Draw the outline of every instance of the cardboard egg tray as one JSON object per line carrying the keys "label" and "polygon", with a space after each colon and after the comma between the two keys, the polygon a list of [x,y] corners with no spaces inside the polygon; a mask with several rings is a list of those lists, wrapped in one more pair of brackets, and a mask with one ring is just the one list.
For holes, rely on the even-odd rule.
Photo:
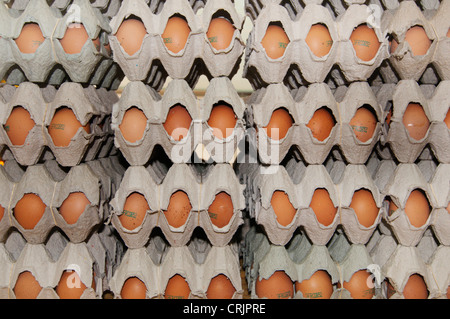
{"label": "cardboard egg tray", "polygon": [[[25,82],[17,87],[8,85],[0,88],[1,119],[0,138],[0,143],[3,149],[7,148],[13,155],[16,161],[25,166],[36,164],[47,150],[51,153],[62,166],[74,166],[83,161],[93,160],[99,156],[107,156],[113,146],[113,136],[110,124],[112,105],[119,99],[114,91],[109,91],[103,88],[96,89],[92,86],[83,87],[80,83],[64,82],[59,88],[49,85],[41,88],[35,83]],[[55,146],[47,129],[56,110],[64,106],[69,107],[83,126],[91,121],[91,133],[87,134],[85,130],[80,128],[72,139],[69,145],[65,147]],[[15,106],[21,106],[28,111],[35,124],[28,134],[24,145],[13,145],[6,132],[5,124],[12,110]]]}
{"label": "cardboard egg tray", "polygon": [[[126,171],[119,187],[110,203],[112,210],[111,223],[129,248],[139,248],[146,245],[154,228],[160,228],[170,245],[176,247],[186,245],[191,238],[195,228],[199,227],[203,229],[207,237],[214,246],[223,246],[228,244],[243,221],[242,211],[245,207],[243,191],[245,186],[240,184],[230,164],[219,164],[204,167],[203,172],[197,171],[194,166],[186,164],[174,164],[161,178],[152,166],[130,166]],[[150,208],[140,226],[133,230],[125,229],[120,222],[119,217],[123,212],[123,207],[127,197],[133,192],[137,192],[145,196]],[[170,196],[178,190],[182,190],[188,195],[192,208],[185,224],[179,227],[169,225],[164,213],[169,204]],[[234,213],[227,225],[220,228],[213,224],[208,213],[208,208],[213,201],[216,194],[224,190],[232,198]]]}
{"label": "cardboard egg tray", "polygon": [[227,276],[236,290],[232,299],[241,299],[243,294],[240,271],[239,252],[236,245],[229,245],[221,247],[213,246],[201,239],[197,238],[188,244],[180,247],[168,246],[161,237],[153,237],[147,247],[128,249],[109,282],[109,286],[116,299],[120,299],[122,286],[129,277],[136,277],[145,283],[147,290],[146,299],[162,299],[169,279],[176,274],[183,276],[186,280],[190,288],[189,299],[207,299],[206,293],[211,279],[220,274]]}
{"label": "cardboard egg tray", "polygon": [[[25,271],[31,272],[42,288],[37,299],[59,299],[55,289],[64,270],[71,270],[77,273],[81,282],[88,288],[81,294],[81,299],[96,299],[101,298],[104,291],[108,289],[108,282],[120,261],[123,254],[123,248],[118,241],[114,239],[110,229],[106,226],[101,232],[94,233],[86,243],[76,243],[68,242],[66,238],[58,232],[54,232],[45,244],[34,244],[26,243],[19,233],[15,232],[11,233],[6,243],[0,243],[0,266],[2,270],[0,277],[0,299],[16,299],[14,288],[19,274]],[[90,285],[95,280],[95,291]],[[77,280],[71,283],[77,285]]]}
{"label": "cardboard egg tray", "polygon": [[[113,52],[114,61],[118,63],[128,79],[132,81],[142,81],[147,83],[157,77],[169,76],[174,79],[189,79],[192,88],[201,74],[207,74],[211,77],[227,76],[232,77],[236,71],[243,53],[245,44],[241,38],[241,32],[244,20],[238,15],[233,1],[212,1],[200,2],[168,0],[163,3],[150,1],[150,6],[146,0],[124,0],[117,14],[111,20],[111,34],[109,38]],[[131,56],[124,51],[115,35],[123,20],[132,15],[140,18],[144,24],[148,34],[144,38],[141,48]],[[167,49],[161,36],[169,18],[176,14],[183,16],[187,21],[191,30],[185,46],[179,53],[173,53]],[[210,21],[216,14],[223,15],[231,20],[236,29],[232,42],[228,48],[223,50],[216,50],[210,43],[206,35]],[[198,14],[199,7],[202,7],[202,12]],[[190,2],[197,5],[192,7]]]}
{"label": "cardboard egg tray", "polygon": [[[227,163],[235,160],[239,145],[245,136],[245,123],[243,117],[245,109],[245,104],[238,94],[231,81],[225,77],[218,77],[211,80],[202,99],[197,98],[185,80],[172,80],[162,96],[150,87],[139,81],[134,81],[127,84],[118,102],[113,105],[111,126],[114,132],[115,140],[115,145],[121,152],[130,165],[145,165],[149,160],[155,149],[155,146],[160,145],[171,161],[175,163],[190,163],[192,156],[198,147],[202,147],[199,157],[210,163]],[[232,107],[237,119],[237,123],[231,135],[224,139],[215,138],[212,130],[207,123],[213,106],[224,103]],[[163,125],[171,107],[180,104],[186,108],[192,119],[192,123],[186,136],[181,141],[176,141],[168,134]],[[139,108],[147,118],[147,125],[142,139],[132,143],[125,140],[119,127],[126,111],[133,106]]]}
{"label": "cardboard egg tray", "polygon": [[[55,161],[49,161],[44,164],[39,164],[27,167],[24,171],[13,161],[6,161],[4,166],[0,168],[1,183],[3,188],[1,206],[5,208],[4,216],[0,221],[0,234],[1,242],[7,240],[9,232],[13,229],[17,230],[24,237],[26,241],[32,244],[40,244],[45,242],[55,227],[63,233],[74,243],[83,242],[109,218],[109,202],[112,195],[113,185],[117,186],[119,181],[117,175],[120,175],[120,168],[116,168],[116,172],[99,162],[84,163],[73,167],[67,172],[61,169]],[[21,226],[14,216],[14,208],[17,202],[27,193],[33,193],[39,196],[46,206],[43,216],[33,229],[26,229]],[[74,224],[68,224],[57,210],[71,192],[83,192],[91,203]],[[120,166],[112,160],[108,159],[112,165]]]}
{"label": "cardboard egg tray", "polygon": [[[280,164],[293,146],[299,152],[302,159],[309,164],[322,164],[326,159],[334,147],[338,147],[347,161],[353,164],[364,164],[373,150],[381,135],[381,129],[384,122],[385,114],[378,101],[374,91],[367,82],[355,82],[347,86],[341,86],[333,91],[326,83],[317,83],[295,90],[289,91],[288,87],[280,83],[273,84],[255,91],[247,101],[246,119],[250,129],[248,134],[254,134],[250,140],[258,151],[259,160],[264,164]],[[370,107],[376,115],[378,122],[372,138],[364,143],[357,139],[350,124],[349,124],[357,109],[365,105]],[[336,122],[327,139],[321,141],[315,138],[307,125],[316,110],[326,106],[331,112]],[[272,112],[281,107],[287,108],[294,122],[285,137],[279,140],[274,140],[268,137],[265,128],[272,117]]]}
{"label": "cardboard egg tray", "polygon": [[[55,7],[50,7],[45,0],[38,0],[25,2],[22,10],[9,9],[3,4],[0,9],[1,23],[0,22],[1,47],[3,59],[0,64],[0,78],[5,78],[8,84],[19,84],[26,81],[59,85],[67,80],[110,88],[115,90],[124,76],[121,70],[115,66],[107,48],[108,42],[107,34],[110,32],[109,21],[102,13],[87,0],[74,0],[66,11],[59,10]],[[100,38],[101,46],[97,49],[92,41],[87,41],[79,54],[66,54],[59,40],[63,37],[69,24],[74,22],[83,24],[88,34],[90,39]],[[35,53],[25,54],[20,51],[14,40],[18,37],[25,23],[38,23],[45,39]]]}

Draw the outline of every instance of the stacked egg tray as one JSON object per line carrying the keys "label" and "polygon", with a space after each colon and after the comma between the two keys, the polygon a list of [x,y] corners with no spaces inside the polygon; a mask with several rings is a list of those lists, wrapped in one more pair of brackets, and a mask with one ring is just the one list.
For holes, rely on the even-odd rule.
{"label": "stacked egg tray", "polygon": [[[117,89],[123,78],[123,74],[112,58],[108,38],[110,31],[109,18],[88,0],[64,1],[57,1],[52,3],[56,6],[51,6],[44,0],[34,1],[10,1],[10,9],[2,3],[0,7],[0,42],[0,47],[2,58],[0,65],[0,77],[10,84],[16,85],[26,81],[56,85],[69,81],[102,87],[113,90]],[[63,48],[60,41],[64,36],[68,27],[72,23],[82,23],[90,40],[99,39],[98,47],[91,41],[87,41],[80,52],[75,54],[67,54]],[[45,40],[41,43],[34,53],[21,53],[15,41],[22,31],[23,26],[28,23],[34,23],[38,24]]]}
{"label": "stacked egg tray", "polygon": [[[71,167],[69,171],[64,170],[55,160],[49,160],[44,163],[26,167],[22,167],[13,160],[7,160],[1,168],[2,200],[0,205],[6,209],[0,222],[0,243],[1,249],[0,268],[5,270],[0,283],[0,298],[15,298],[14,289],[18,275],[25,271],[30,271],[43,289],[37,298],[58,298],[54,290],[64,270],[75,270],[88,289],[82,294],[81,298],[99,298],[108,287],[108,283],[112,273],[123,254],[123,244],[119,241],[111,226],[106,224],[109,214],[109,202],[123,175],[123,169],[117,157],[110,157],[103,159],[95,160]],[[26,229],[17,222],[14,213],[14,208],[18,200],[26,193],[38,194],[46,206],[44,213],[33,229]],[[75,223],[69,225],[60,214],[59,208],[64,200],[72,192],[83,192],[90,203]],[[91,288],[94,273],[95,290]]]}
{"label": "stacked egg tray", "polygon": [[[447,210],[449,194],[449,175],[447,171],[450,132],[444,121],[448,108],[448,58],[440,53],[450,42],[446,35],[450,25],[443,17],[449,9],[450,1],[417,2],[413,1],[387,1],[363,3],[359,1],[264,1],[249,1],[245,2],[247,15],[254,24],[246,45],[244,75],[255,90],[248,100],[245,115],[253,164],[247,163],[238,166],[239,177],[246,185],[246,203],[250,228],[242,247],[247,283],[251,298],[259,298],[255,291],[255,280],[268,278],[277,270],[285,271],[293,283],[308,279],[318,269],[327,270],[334,284],[340,284],[341,288],[334,287],[332,298],[341,299],[351,298],[351,294],[341,285],[359,270],[367,269],[376,280],[373,299],[386,298],[386,281],[397,291],[391,298],[404,298],[402,293],[409,276],[416,273],[424,278],[429,293],[428,298],[445,298],[449,284],[448,247],[449,216]],[[380,42],[380,48],[372,60],[364,61],[357,57],[349,39],[353,29],[364,22],[373,28]],[[366,227],[360,224],[350,204],[354,191],[365,188],[371,192],[379,212],[372,226]],[[408,103],[420,103],[430,123],[426,136],[419,140],[412,139],[402,121]],[[420,227],[413,226],[405,213],[405,203],[413,189],[423,189],[431,209],[426,223]],[[261,42],[270,23],[281,24],[290,41],[281,57],[275,60],[268,57]],[[326,188],[337,211],[334,221],[327,227],[321,224],[309,206],[313,192],[318,188]],[[315,57],[304,41],[311,26],[318,23],[326,25],[334,42],[329,53],[321,58]],[[357,139],[349,122],[360,106],[369,107],[378,120],[373,135],[366,143]],[[322,142],[314,138],[307,125],[314,112],[324,106],[330,110],[336,123],[328,137]],[[286,108],[294,120],[285,137],[279,140],[271,140],[263,128],[268,125],[272,112],[281,107]],[[284,226],[278,222],[271,204],[271,197],[275,190],[285,191],[296,212],[291,222]],[[421,25],[432,42],[427,54],[414,57],[404,34],[413,25]],[[394,53],[389,52],[392,38],[400,43]],[[399,208],[393,213],[387,210],[391,199]],[[294,298],[304,298],[300,291],[294,294]],[[390,123],[385,119],[391,110]]]}
{"label": "stacked egg tray", "polygon": [[[241,37],[241,32],[244,20],[236,11],[233,1],[183,1],[171,0],[167,1],[125,0],[116,14],[112,19],[110,24],[111,32],[109,39],[113,53],[113,57],[124,73],[130,81],[140,81],[150,85],[159,91],[165,83],[167,76],[173,79],[185,79],[191,87],[194,87],[201,75],[205,75],[209,78],[222,77],[233,77],[239,67],[240,61],[244,51],[245,44]],[[115,35],[124,20],[131,16],[140,19],[144,25],[147,32],[139,50],[131,56],[124,50]],[[177,53],[168,50],[162,37],[168,19],[175,15],[184,17],[191,31],[183,48]],[[235,28],[232,41],[228,48],[222,50],[218,50],[212,46],[206,35],[211,19],[218,15],[228,18]]]}
{"label": "stacked egg tray", "polygon": [[[118,99],[116,92],[102,88],[96,88],[92,86],[83,87],[81,83],[65,82],[58,87],[50,85],[40,86],[36,83],[24,82],[17,86],[5,85],[0,88],[1,126],[0,131],[0,143],[2,150],[9,151],[18,163],[25,166],[34,165],[46,158],[55,158],[60,165],[70,167],[77,165],[82,162],[108,157],[117,151],[114,147],[114,136],[111,127],[111,120],[112,106]],[[89,124],[90,128],[90,134],[80,128],[71,140],[69,146],[55,146],[52,138],[49,133],[48,129],[56,111],[63,107],[68,107],[72,110],[82,126]],[[36,123],[28,134],[23,145],[14,145],[8,136],[6,123],[13,109],[20,106],[29,112],[31,119]]]}

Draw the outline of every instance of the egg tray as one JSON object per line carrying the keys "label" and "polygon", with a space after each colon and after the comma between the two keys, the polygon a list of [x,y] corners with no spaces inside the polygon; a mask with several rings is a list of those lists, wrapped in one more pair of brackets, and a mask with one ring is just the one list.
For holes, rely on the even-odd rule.
{"label": "egg tray", "polygon": [[[123,247],[120,246],[120,242],[115,239],[109,228],[106,226],[101,232],[94,233],[86,243],[76,243],[68,242],[66,238],[58,232],[54,232],[45,244],[27,244],[17,232],[13,232],[6,243],[0,243],[0,268],[4,270],[0,275],[0,299],[16,299],[14,288],[19,274],[25,271],[31,272],[42,288],[37,299],[59,299],[55,289],[64,270],[72,270],[77,273],[81,281],[88,288],[81,294],[81,299],[100,299],[104,291],[108,289],[108,282],[120,261],[123,254]],[[90,285],[95,279],[95,291]],[[77,284],[77,280],[72,283]]]}
{"label": "egg tray", "polygon": [[[117,187],[119,171],[116,167],[115,172],[101,162],[77,165],[65,173],[54,161],[27,167],[24,172],[16,163],[8,161],[0,170],[1,182],[3,191],[0,205],[5,208],[4,216],[0,221],[0,238],[2,243],[6,240],[10,231],[15,228],[30,244],[39,244],[44,243],[55,228],[61,230],[72,242],[77,243],[84,241],[109,218],[109,201],[112,195],[112,191]],[[44,213],[33,229],[26,229],[15,219],[14,209],[17,202],[27,193],[33,193],[39,196],[46,206]],[[68,224],[58,210],[62,203],[71,192],[83,192],[90,202],[75,224]],[[113,159],[109,159],[110,163],[116,163]]]}
{"label": "egg tray", "polygon": [[[324,270],[330,275],[333,288],[331,299],[351,299],[350,293],[344,288],[337,288],[334,284],[341,283],[350,279],[354,272],[363,269],[372,269],[373,261],[366,247],[362,244],[349,244],[346,240],[344,235],[336,233],[329,246],[312,244],[303,233],[298,233],[294,236],[288,246],[271,244],[265,234],[252,227],[247,234],[243,251],[243,265],[251,299],[258,299],[255,290],[256,281],[261,278],[268,279],[277,269],[285,272],[293,282],[306,280],[318,270]],[[382,299],[382,292],[379,287],[375,287],[375,294],[373,299]],[[302,292],[294,290],[294,299],[304,299]],[[382,274],[377,273],[379,279],[383,279]]]}
{"label": "egg tray", "polygon": [[[330,81],[337,86],[356,81],[376,80],[385,83],[395,83],[403,79],[420,80],[424,83],[436,84],[441,79],[445,80],[449,77],[447,58],[441,51],[447,48],[449,40],[446,36],[449,24],[441,18],[448,15],[448,2],[442,2],[435,16],[429,17],[436,11],[430,10],[421,11],[414,1],[402,1],[399,6],[384,10],[377,4],[351,4],[345,10],[340,9],[338,17],[333,17],[333,10],[320,4],[308,3],[302,10],[294,16],[282,5],[274,1],[265,3],[257,17],[253,18],[254,26],[247,40],[243,73],[255,90],[273,83],[285,83],[294,88],[311,84]],[[380,48],[372,61],[363,61],[357,57],[349,39],[354,28],[364,22],[373,27],[380,41]],[[267,56],[261,42],[266,32],[267,26],[272,22],[281,23],[290,41],[283,56],[277,59],[273,59]],[[322,57],[315,56],[305,42],[310,26],[317,23],[321,23],[327,26],[334,43],[329,53]],[[423,25],[433,44],[424,56],[412,56],[410,47],[404,39],[406,30],[414,24]],[[389,54],[389,35],[398,40],[400,45],[393,54]],[[252,16],[247,7],[247,16]]]}
{"label": "egg tray", "polygon": [[[146,0],[124,0],[117,14],[110,21],[111,31],[109,39],[113,53],[113,57],[130,81],[142,81],[147,83],[155,77],[168,76],[174,79],[187,79],[192,78],[191,83],[192,87],[202,73],[210,77],[226,76],[231,77],[236,73],[245,45],[240,33],[243,25],[244,19],[238,15],[233,1],[218,1],[194,2],[198,5],[194,7],[187,1],[168,0],[161,6],[160,2],[151,2],[150,6]],[[146,28],[147,33],[139,50],[131,56],[124,51],[115,35],[123,20],[130,16],[135,16],[141,19]],[[182,15],[187,21],[191,31],[184,48],[176,54],[167,49],[161,36],[163,33],[168,20],[172,15]],[[210,20],[217,15],[228,17],[236,28],[232,42],[228,48],[221,50],[216,50],[210,43],[206,35]],[[156,12],[152,12],[152,8],[156,5],[160,6]],[[199,6],[203,9],[202,13],[197,13]]]}
{"label": "egg tray", "polygon": [[[0,137],[0,144],[3,149],[9,149],[17,161],[22,165],[33,165],[39,162],[45,150],[49,150],[59,163],[64,166],[74,166],[82,162],[92,160],[102,156],[108,156],[113,146],[114,137],[110,125],[112,106],[119,98],[114,91],[109,91],[103,88],[96,89],[92,86],[83,87],[80,83],[66,82],[58,88],[48,85],[41,88],[35,83],[25,82],[17,87],[6,85],[0,88],[0,116],[1,120]],[[67,146],[55,146],[47,129],[56,110],[64,106],[69,107],[83,126],[90,122],[91,134],[87,133],[84,129],[80,128]],[[8,137],[5,126],[12,110],[15,106],[21,106],[28,111],[35,125],[29,132],[23,145],[13,145]]]}
{"label": "egg tray", "polygon": [[241,269],[239,259],[239,251],[235,245],[229,245],[221,247],[213,246],[202,240],[191,241],[189,245],[177,247],[168,247],[161,238],[155,237],[147,247],[132,249],[127,250],[120,264],[109,282],[109,286],[116,299],[121,299],[121,290],[125,281],[130,277],[137,277],[147,286],[146,299],[162,299],[169,279],[176,274],[183,276],[186,280],[190,288],[189,299],[206,299],[206,293],[211,279],[220,274],[227,276],[236,290],[231,299],[242,299],[243,293],[241,279]]}
{"label": "egg tray", "polygon": [[[89,0],[74,0],[71,9],[64,13],[56,8],[49,6],[45,0],[29,1],[23,11],[17,11],[1,5],[0,12],[0,34],[1,38],[0,49],[3,58],[0,64],[0,78],[5,79],[7,83],[16,85],[26,81],[40,83],[48,83],[54,85],[59,85],[68,80],[75,82],[88,84],[115,90],[123,79],[123,73],[114,62],[107,49],[108,41],[107,35],[110,31],[109,21],[99,10],[91,5]],[[59,40],[63,38],[69,24],[74,22],[82,23],[91,39],[99,38],[101,45],[97,49],[92,41],[87,41],[79,54],[66,54]],[[20,34],[23,27],[27,23],[38,23],[45,39],[34,53],[22,53],[14,41]]]}
{"label": "egg tray", "polygon": [[[126,171],[119,187],[110,203],[112,210],[111,223],[129,248],[139,248],[146,245],[154,228],[160,228],[170,245],[178,247],[185,245],[191,238],[196,227],[200,227],[205,232],[208,239],[214,246],[223,246],[229,243],[243,221],[242,211],[245,207],[243,191],[246,186],[240,184],[231,166],[227,164],[217,164],[211,167],[206,167],[203,172],[196,171],[197,168],[187,164],[173,164],[162,179],[156,176],[153,167],[135,166],[130,166]],[[123,207],[127,197],[134,191],[144,195],[150,208],[147,212],[141,225],[132,230],[125,229],[118,218],[123,212]],[[188,195],[192,208],[184,225],[177,227],[170,226],[164,213],[168,206],[171,195],[178,190],[182,190]],[[213,224],[208,213],[208,208],[213,201],[216,194],[223,191],[230,195],[233,205],[234,212],[228,224],[220,228]]]}
{"label": "egg tray", "polygon": [[[210,163],[226,163],[234,161],[238,154],[238,150],[245,137],[245,123],[243,117],[246,106],[229,79],[225,77],[219,77],[211,80],[203,98],[197,98],[185,80],[172,80],[162,96],[150,87],[139,81],[134,81],[127,84],[118,102],[113,105],[111,128],[114,132],[114,144],[121,152],[130,165],[145,165],[158,148],[155,146],[160,145],[171,161],[175,163],[196,163],[204,161]],[[237,123],[231,135],[224,139],[215,138],[212,130],[207,123],[212,109],[217,104],[226,104],[232,107],[237,119]],[[178,104],[184,106],[190,115],[192,121],[186,136],[180,141],[174,140],[167,132],[164,127],[167,115],[171,107]],[[142,138],[134,143],[125,140],[120,129],[120,125],[126,111],[132,107],[136,107],[142,111],[147,118],[147,124]],[[194,153],[199,155],[196,159],[192,157]],[[201,146],[201,152],[196,150]]]}

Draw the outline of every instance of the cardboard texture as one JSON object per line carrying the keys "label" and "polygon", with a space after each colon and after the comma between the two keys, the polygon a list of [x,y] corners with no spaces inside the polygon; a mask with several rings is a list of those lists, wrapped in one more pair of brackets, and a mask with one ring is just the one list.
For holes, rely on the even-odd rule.
{"label": "cardboard texture", "polygon": [[[122,2],[120,9],[110,22],[111,30],[110,41],[114,59],[118,63],[128,79],[132,81],[142,81],[146,83],[153,79],[153,75],[149,77],[150,69],[157,61],[159,66],[157,76],[167,75],[174,79],[180,79],[193,78],[192,87],[201,74],[207,74],[211,77],[228,76],[232,77],[243,53],[245,44],[241,38],[241,32],[244,20],[237,14],[233,1],[209,1],[205,3],[196,2],[198,6],[193,8],[188,1],[165,1],[164,5],[156,12],[152,12],[146,0],[132,1],[127,0]],[[141,19],[147,30],[147,34],[144,38],[142,45],[138,52],[130,56],[124,51],[115,35],[123,20],[132,15]],[[210,20],[216,12],[225,13],[225,17],[230,19],[236,29],[233,39],[229,47],[223,50],[217,50],[213,48],[206,36]],[[185,46],[180,52],[174,53],[168,50],[164,44],[162,37],[167,21],[174,13],[183,16],[187,21],[191,30]],[[198,10],[201,5],[203,9],[202,14],[198,14],[193,10]],[[204,63],[205,71],[203,68],[200,63]],[[199,73],[195,75],[197,69]]]}
{"label": "cardboard texture", "polygon": [[[245,207],[243,192],[245,186],[240,184],[230,165],[226,164],[218,164],[207,169],[203,176],[194,171],[194,167],[186,164],[173,164],[162,181],[158,182],[151,173],[152,167],[132,166],[128,168],[114,197],[111,201],[112,213],[111,223],[129,248],[140,248],[147,244],[153,229],[157,227],[161,229],[165,237],[171,245],[176,247],[186,245],[196,227],[201,227],[212,244],[216,246],[223,246],[228,244],[238,228],[243,222],[242,211]],[[119,217],[123,212],[123,207],[126,199],[132,192],[137,192],[145,196],[150,208],[143,220],[142,224],[133,230],[126,230],[120,222]],[[182,190],[188,195],[192,208],[185,224],[177,228],[168,224],[164,214],[169,204],[170,197],[176,190]],[[234,213],[230,221],[226,226],[219,228],[212,224],[208,212],[208,208],[213,201],[216,194],[223,191],[230,195],[233,203]]]}
{"label": "cardboard texture", "polygon": [[[113,105],[111,126],[115,135],[115,145],[122,153],[130,165],[146,165],[154,151],[156,145],[160,145],[173,163],[189,163],[196,148],[202,143],[205,148],[206,154],[203,159],[217,163],[227,163],[234,160],[238,145],[244,137],[245,122],[243,118],[245,105],[230,80],[225,77],[219,77],[211,80],[202,99],[196,97],[185,80],[174,80],[170,82],[163,96],[142,82],[136,81],[127,84],[118,102]],[[222,140],[217,138],[212,134],[212,130],[207,123],[213,106],[224,103],[232,107],[237,119],[236,126],[230,136]],[[181,141],[176,141],[168,134],[163,125],[171,107],[178,104],[184,106],[192,118],[192,122],[186,136]],[[147,118],[147,123],[143,138],[133,143],[125,140],[119,127],[126,111],[133,106],[139,108]]]}

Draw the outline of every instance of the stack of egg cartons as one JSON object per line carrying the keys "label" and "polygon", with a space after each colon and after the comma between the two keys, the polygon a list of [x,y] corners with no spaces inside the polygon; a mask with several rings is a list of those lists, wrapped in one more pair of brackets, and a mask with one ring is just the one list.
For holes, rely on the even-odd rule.
{"label": "stack of egg cartons", "polygon": [[[440,53],[450,43],[447,36],[449,22],[442,19],[448,12],[449,1],[422,2],[423,9],[413,1],[386,1],[366,3],[359,1],[249,1],[245,5],[254,26],[247,43],[245,74],[256,90],[248,102],[247,114],[248,124],[252,129],[250,143],[257,150],[258,165],[241,165],[240,171],[247,184],[247,206],[255,225],[246,238],[244,248],[244,267],[252,298],[258,298],[256,282],[267,279],[277,271],[283,271],[288,277],[277,280],[292,283],[284,285],[286,291],[268,292],[261,288],[261,295],[277,298],[321,298],[320,292],[304,294],[297,289],[297,283],[307,280],[318,270],[326,270],[333,285],[331,298],[357,298],[346,288],[354,273],[367,270],[364,278],[365,290],[359,298],[387,298],[387,286],[396,293],[390,297],[403,297],[403,289],[409,276],[416,273],[422,276],[428,289],[428,298],[440,298],[445,296],[449,283],[448,244],[448,221],[449,179],[446,156],[450,148],[448,129],[443,121],[449,107],[449,97],[446,80],[448,76],[448,57]],[[424,138],[419,141],[411,139],[402,120],[403,112],[409,102],[421,103],[431,124]],[[378,52],[367,62],[357,57],[350,37],[354,28],[366,23],[373,29],[380,44]],[[431,208],[431,213],[425,224],[419,227],[412,226],[404,212],[406,198],[414,188],[424,189]],[[318,23],[327,27],[332,40],[331,50],[321,57],[316,57],[308,47],[306,39],[311,26]],[[269,58],[262,43],[270,24],[282,26],[289,41],[281,57]],[[326,189],[337,212],[333,219],[324,226],[310,206],[314,191],[319,188]],[[327,138],[318,141],[307,126],[315,111],[324,106],[331,110],[335,123]],[[413,56],[405,38],[406,29],[415,25],[422,25],[432,43],[426,55]],[[352,205],[353,194],[360,189],[369,191],[378,210],[369,223],[361,222]],[[355,112],[364,105],[377,120],[372,137],[363,142],[355,134],[358,128],[350,124]],[[272,113],[282,107],[290,113],[292,122],[285,136],[277,140],[268,137],[264,128],[270,124]],[[286,211],[293,209],[295,213],[284,222],[271,205],[274,191],[282,191],[289,197],[290,205],[285,203]],[[388,211],[388,199],[392,199],[399,208],[392,215]],[[394,53],[390,54],[390,42],[393,38],[400,43]]]}
{"label": "stack of egg cartons", "polygon": [[[125,254],[109,283],[111,290],[116,298],[206,298],[211,280],[221,275],[227,277],[235,292],[227,297],[242,298],[238,242],[233,238],[243,221],[241,210],[245,208],[243,189],[230,163],[235,160],[238,145],[244,136],[243,116],[245,105],[230,81],[240,60],[244,47],[240,32],[243,22],[235,9],[233,1],[163,1],[125,0],[111,22],[110,42],[114,57],[128,79],[119,101],[113,107],[112,125],[115,135],[115,144],[129,164],[122,181],[111,202],[112,211],[111,222],[127,246]],[[225,139],[214,138],[213,130],[207,123],[212,109],[217,103],[231,106],[237,119],[233,134]],[[230,45],[226,49],[216,50],[206,35],[211,18],[223,17],[229,20],[235,28]],[[217,193],[225,192],[231,197],[233,213],[228,223],[219,227],[214,224],[208,211]],[[203,98],[196,96],[193,89],[202,74],[207,74],[210,81]],[[185,42],[180,42],[178,50],[165,46],[173,42],[187,28]],[[180,23],[171,35],[164,33],[173,17]],[[174,122],[169,116],[176,106],[181,114]],[[178,289],[166,291],[166,286],[178,279]],[[170,124],[179,129],[181,138],[166,127]],[[166,217],[169,212],[175,221]],[[131,40],[139,32],[138,40]],[[129,294],[134,289],[141,292]]]}
{"label": "stack of egg cartons", "polygon": [[[10,1],[0,2],[0,50],[2,54],[0,73],[3,80],[0,88],[1,124],[0,134],[4,166],[0,167],[2,190],[0,224],[0,270],[0,298],[101,298],[116,264],[123,251],[111,226],[104,224],[109,215],[109,201],[124,172],[113,146],[113,137],[110,122],[112,106],[118,99],[115,91],[122,78],[121,72],[110,56],[107,39],[110,29],[108,21],[109,2],[81,0],[48,2],[43,0],[23,1]],[[59,137],[71,124],[64,119],[52,128],[51,122],[55,113],[63,107],[69,108],[75,116],[75,133],[65,145],[56,146],[48,130],[55,128]],[[67,53],[60,42],[69,26],[75,24],[80,30],[83,26],[89,38],[97,43],[84,39],[80,53]],[[16,109],[27,116],[12,118]],[[25,34],[34,27],[28,39]],[[25,49],[31,46],[36,50]],[[77,43],[72,39],[69,44]],[[31,122],[30,128],[24,129]]]}

